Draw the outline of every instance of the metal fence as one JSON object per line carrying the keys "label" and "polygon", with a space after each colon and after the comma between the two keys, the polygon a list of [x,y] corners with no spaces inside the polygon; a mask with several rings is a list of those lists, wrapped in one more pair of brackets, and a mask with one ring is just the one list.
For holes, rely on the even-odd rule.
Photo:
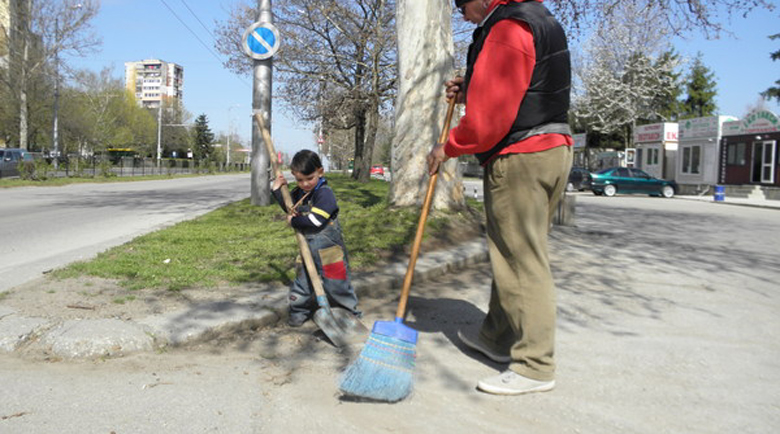
{"label": "metal fence", "polygon": [[[168,176],[175,175],[180,175],[246,171],[250,170],[250,163],[232,163],[228,166],[224,163],[205,161],[200,162],[189,159],[181,159],[165,158],[158,161],[154,158],[124,157],[112,161],[104,157],[71,157],[66,159],[61,159],[56,162],[56,168],[53,160],[41,158],[35,168],[38,177],[124,177],[162,175]],[[39,163],[44,161],[48,163],[43,165]]]}

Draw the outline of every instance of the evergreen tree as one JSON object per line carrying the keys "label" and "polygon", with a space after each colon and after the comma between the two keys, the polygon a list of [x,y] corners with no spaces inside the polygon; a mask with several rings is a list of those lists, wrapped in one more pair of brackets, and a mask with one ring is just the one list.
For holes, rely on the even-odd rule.
{"label": "evergreen tree", "polygon": [[201,114],[195,119],[194,134],[195,145],[193,151],[195,160],[209,160],[212,156],[212,146],[214,139],[214,135],[211,131],[208,125],[208,120],[206,114]]}
{"label": "evergreen tree", "polygon": [[656,61],[656,68],[662,71],[663,79],[660,81],[672,84],[666,88],[666,92],[660,93],[655,97],[652,103],[654,110],[657,115],[656,119],[647,119],[647,123],[660,122],[677,121],[682,110],[680,98],[683,91],[680,77],[682,72],[677,72],[676,68],[670,69],[666,68],[662,68],[662,65],[670,64],[677,65],[680,61],[680,56],[672,50],[663,53]]}
{"label": "evergreen tree", "polygon": [[[773,98],[780,102],[780,80],[775,81],[775,86],[770,87],[766,91],[761,93],[762,96],[767,99],[771,99]],[[780,50],[771,53],[770,56],[773,61],[780,59]],[[773,40],[780,38],[780,33],[772,35],[768,37]]]}
{"label": "evergreen tree", "polygon": [[718,109],[715,99],[717,92],[714,74],[703,62],[701,53],[699,53],[694,61],[690,71],[689,78],[687,84],[687,97],[682,103],[682,114],[681,119],[702,117],[715,115]]}

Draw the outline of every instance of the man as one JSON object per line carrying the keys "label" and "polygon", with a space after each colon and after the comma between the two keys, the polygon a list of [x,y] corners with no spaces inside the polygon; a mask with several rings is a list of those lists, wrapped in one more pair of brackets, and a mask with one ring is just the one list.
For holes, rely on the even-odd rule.
{"label": "man", "polygon": [[547,237],[553,213],[564,190],[571,165],[573,142],[567,119],[570,89],[570,60],[564,30],[539,0],[454,0],[466,20],[477,25],[468,54],[466,76],[454,78],[446,83],[448,97],[465,104],[465,113],[457,127],[451,130],[446,143],[435,146],[428,156],[428,173],[435,173],[443,161],[466,154],[474,154],[483,166],[488,245],[493,278],[489,310],[479,330],[460,330],[458,334],[464,344],[497,362],[509,364],[508,369],[499,375],[478,381],[478,388],[487,393],[511,395],[552,390],[555,385],[554,345],[556,316],[555,290],[548,259]]}

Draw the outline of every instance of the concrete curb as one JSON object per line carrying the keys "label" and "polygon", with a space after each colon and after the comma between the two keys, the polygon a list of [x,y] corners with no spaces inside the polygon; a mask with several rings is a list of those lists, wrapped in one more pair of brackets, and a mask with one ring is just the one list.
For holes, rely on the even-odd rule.
{"label": "concrete curb", "polygon": [[[18,352],[24,349],[52,354],[65,359],[91,359],[105,357],[116,357],[138,352],[151,351],[170,345],[184,345],[208,339],[212,336],[237,330],[267,327],[276,323],[286,316],[286,288],[275,287],[263,290],[242,299],[205,303],[181,310],[130,321],[115,319],[71,320],[60,323],[41,318],[29,318],[20,316],[12,309],[0,305],[0,353]],[[421,254],[416,264],[414,278],[416,282],[426,281],[467,266],[486,261],[488,257],[486,242],[481,238],[447,250]],[[401,287],[408,265],[408,261],[392,264],[380,272],[365,274],[356,273],[353,277],[353,285],[361,297],[375,297]]]}
{"label": "concrete curb", "polygon": [[724,201],[715,201],[712,197],[706,196],[701,197],[697,196],[674,196],[674,199],[692,201],[722,205],[727,205],[748,207],[780,210],[780,201],[772,200],[765,200],[734,198],[726,197]]}

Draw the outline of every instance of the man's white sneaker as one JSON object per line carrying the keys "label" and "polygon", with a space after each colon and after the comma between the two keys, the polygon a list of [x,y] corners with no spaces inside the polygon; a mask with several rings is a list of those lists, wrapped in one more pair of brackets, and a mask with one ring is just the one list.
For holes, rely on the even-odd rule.
{"label": "man's white sneaker", "polygon": [[497,353],[496,351],[492,350],[482,343],[479,337],[478,331],[474,332],[464,329],[460,329],[458,332],[458,336],[463,343],[470,348],[479,352],[497,363],[510,363],[511,359],[510,355]]}
{"label": "man's white sneaker", "polygon": [[487,378],[478,382],[478,389],[488,393],[500,395],[517,395],[535,392],[543,392],[552,390],[555,386],[555,381],[541,381],[535,380],[525,377],[510,370],[508,370],[496,376]]}

